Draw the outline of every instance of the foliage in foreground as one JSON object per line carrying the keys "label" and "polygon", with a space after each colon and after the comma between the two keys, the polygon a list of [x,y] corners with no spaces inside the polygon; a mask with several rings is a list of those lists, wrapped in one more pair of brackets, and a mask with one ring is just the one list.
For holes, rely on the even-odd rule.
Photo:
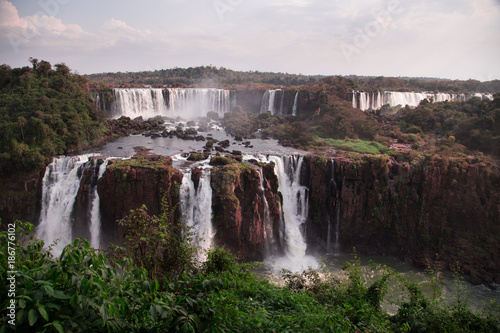
{"label": "foliage in foreground", "polygon": [[[17,331],[35,332],[142,332],[146,331],[185,332],[438,332],[500,332],[500,314],[493,311],[474,312],[462,301],[448,306],[423,296],[420,287],[387,269],[381,269],[379,276],[369,282],[362,274],[359,263],[355,261],[345,266],[346,278],[342,279],[311,270],[300,273],[284,272],[285,287],[278,287],[252,273],[252,265],[238,263],[230,252],[221,248],[214,248],[207,254],[207,260],[196,269],[180,273],[175,280],[149,280],[147,270],[135,266],[129,261],[111,267],[105,255],[91,248],[86,240],[78,239],[66,247],[60,258],[55,258],[43,249],[43,242],[30,237],[22,245],[19,241],[16,248],[17,286],[16,293]],[[391,279],[399,281],[408,297],[402,298],[398,313],[391,316],[380,309]],[[0,271],[2,308],[0,315],[0,333],[15,329],[7,324],[8,287],[6,280],[7,254],[2,250]],[[25,232],[19,227],[16,237],[21,240]],[[0,236],[2,242],[6,243],[8,234],[3,231]]]}

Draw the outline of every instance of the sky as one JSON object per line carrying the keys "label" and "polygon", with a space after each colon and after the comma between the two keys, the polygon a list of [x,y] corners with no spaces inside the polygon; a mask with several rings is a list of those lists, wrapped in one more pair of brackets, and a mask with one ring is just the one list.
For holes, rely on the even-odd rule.
{"label": "sky", "polygon": [[313,75],[354,75],[431,77],[466,80],[471,78],[482,81],[500,79],[500,0],[353,0],[349,1],[327,0],[144,0],[140,1],[114,0],[0,0],[0,63],[15,67],[30,66],[29,57],[48,61],[53,64],[64,63],[79,74],[157,70],[179,67],[214,66],[244,71],[263,71]]}

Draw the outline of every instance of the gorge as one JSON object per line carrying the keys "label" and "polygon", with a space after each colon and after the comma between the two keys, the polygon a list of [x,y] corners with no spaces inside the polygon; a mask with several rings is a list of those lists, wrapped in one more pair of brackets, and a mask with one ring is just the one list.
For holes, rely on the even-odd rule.
{"label": "gorge", "polygon": [[[385,155],[338,153],[332,150],[318,155],[281,147],[271,140],[268,147],[260,146],[245,149],[231,137],[227,137],[233,150],[224,149],[219,157],[212,147],[209,156],[197,162],[187,160],[190,155],[202,152],[205,142],[188,141],[182,148],[176,148],[174,138],[131,136],[122,138],[119,144],[111,143],[89,154],[56,157],[46,169],[43,179],[29,185],[40,198],[27,204],[25,198],[12,199],[12,207],[24,206],[38,222],[38,235],[49,243],[59,238],[55,253],[77,236],[89,238],[94,246],[104,247],[111,242],[119,242],[124,232],[116,222],[127,215],[130,210],[146,205],[151,214],[159,214],[162,200],[166,198],[178,218],[196,231],[196,244],[207,249],[212,243],[224,246],[248,261],[277,257],[290,258],[289,262],[315,264],[310,256],[351,252],[354,248],[361,253],[393,256],[422,267],[438,261],[443,269],[454,271],[458,264],[469,281],[475,284],[483,283],[490,286],[500,282],[499,233],[500,174],[498,168],[472,156],[450,158],[433,155],[423,155],[411,161]],[[246,94],[220,89],[173,89],[117,88],[107,97],[97,94],[96,104],[112,118],[126,116],[147,118],[152,116],[197,118],[212,110],[221,116],[233,106],[242,104],[257,113],[269,111],[273,114],[296,114],[307,97],[296,91],[275,90]],[[144,147],[152,153],[133,157],[123,149],[126,145]],[[205,134],[205,139],[226,137],[219,129],[213,129]],[[168,145],[169,153],[162,157],[157,150]],[[180,123],[172,121],[169,126],[178,127]]]}

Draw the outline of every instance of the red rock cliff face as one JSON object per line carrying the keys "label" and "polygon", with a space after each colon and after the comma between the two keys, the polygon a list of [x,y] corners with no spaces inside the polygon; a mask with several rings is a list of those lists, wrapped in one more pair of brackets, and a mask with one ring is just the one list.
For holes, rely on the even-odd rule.
{"label": "red rock cliff face", "polygon": [[147,206],[149,215],[157,215],[161,212],[162,204],[162,198],[166,198],[170,209],[176,208],[178,204],[178,192],[182,177],[182,173],[171,166],[171,159],[164,157],[140,157],[130,160],[116,161],[108,164],[106,171],[97,183],[101,204],[101,210],[103,222],[103,228],[109,239],[119,240],[122,232],[117,226],[115,222],[129,214],[130,210],[138,208],[144,204]]}
{"label": "red rock cliff face", "polygon": [[[500,282],[500,174],[498,168],[470,158],[453,158],[449,159],[436,157],[423,159],[413,164],[398,162],[387,156],[363,156],[356,160],[340,157],[335,158],[334,167],[335,186],[328,182],[331,172],[331,162],[317,156],[308,157],[308,175],[311,186],[311,209],[307,228],[308,245],[326,244],[328,223],[336,223],[330,218],[340,204],[340,243],[342,251],[350,252],[354,246],[360,253],[394,255],[422,266],[438,261],[444,269],[455,270],[457,262],[473,283],[484,283]],[[332,198],[326,200],[329,190]]]}
{"label": "red rock cliff face", "polygon": [[35,171],[27,174],[21,173],[17,173],[10,175],[0,177],[0,217],[1,221],[0,230],[7,227],[7,224],[18,220],[28,221],[36,224],[39,218],[40,206],[40,202],[42,194],[42,182],[44,174],[44,170],[39,172]]}
{"label": "red rock cliff face", "polygon": [[[217,232],[215,238],[216,243],[225,246],[233,252],[238,254],[245,260],[263,260],[266,254],[266,249],[273,245],[267,243],[266,236],[273,233],[274,245],[276,251],[281,251],[281,244],[279,240],[280,218],[280,200],[277,189],[278,187],[277,178],[274,174],[273,165],[256,166],[245,163],[232,163],[221,167],[217,167],[212,170],[211,184],[213,192],[213,223]],[[266,200],[268,204],[268,222],[271,226],[266,226],[266,213],[260,180],[262,173],[264,177],[263,184]]]}

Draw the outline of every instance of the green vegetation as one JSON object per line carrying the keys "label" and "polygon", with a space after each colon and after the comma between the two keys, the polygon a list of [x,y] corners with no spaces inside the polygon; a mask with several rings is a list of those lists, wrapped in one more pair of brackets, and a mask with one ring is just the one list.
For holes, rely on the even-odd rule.
{"label": "green vegetation", "polygon": [[52,156],[77,150],[89,145],[104,135],[105,129],[101,121],[102,116],[96,112],[87,95],[88,80],[76,74],[71,74],[69,68],[63,63],[54,65],[54,70],[49,62],[30,59],[33,66],[13,69],[6,65],[0,65],[0,172],[25,171],[43,168],[50,160]]}
{"label": "green vegetation", "polygon": [[[86,240],[78,239],[65,248],[60,258],[55,258],[43,249],[44,243],[27,234],[33,227],[17,221],[16,266],[18,270],[16,277],[16,330],[35,332],[136,332],[152,331],[178,332],[376,332],[500,332],[500,312],[495,303],[478,312],[469,309],[458,279],[456,299],[450,304],[443,303],[438,291],[430,298],[423,296],[420,286],[385,267],[375,267],[369,272],[363,272],[358,259],[348,263],[342,276],[310,270],[300,273],[284,272],[285,287],[278,287],[252,273],[253,264],[238,264],[236,258],[227,250],[220,248],[210,249],[204,262],[193,261],[194,250],[189,243],[189,238],[164,224],[172,216],[168,212],[159,217],[148,216],[141,208],[125,219],[133,237],[124,244],[124,254],[133,256],[134,260],[113,255],[109,257],[91,248]],[[0,269],[2,309],[0,313],[0,332],[9,332],[15,328],[8,324],[7,307],[9,303],[7,277],[7,251],[2,251]],[[387,314],[382,307],[389,293],[389,281],[396,283],[403,293],[397,303],[398,309],[395,314]],[[169,270],[173,253],[185,253],[175,258],[177,269]],[[7,244],[8,232],[0,232],[0,239]],[[436,289],[440,281],[433,279]],[[153,269],[153,274],[144,268]],[[146,232],[152,239],[146,239]]]}
{"label": "green vegetation", "polygon": [[338,148],[344,151],[351,151],[360,153],[371,154],[379,154],[386,150],[387,147],[378,142],[361,140],[360,139],[352,140],[337,140],[329,138],[325,139],[318,138],[316,140],[324,145],[326,145]]}
{"label": "green vegetation", "polygon": [[[401,131],[414,135],[414,142],[426,134],[440,137],[437,143],[442,151],[452,149],[456,152],[465,152],[458,150],[460,144],[466,146],[469,150],[482,152],[500,157],[500,94],[494,94],[494,101],[483,100],[473,98],[465,102],[432,103],[422,103],[415,109],[404,109],[395,116]],[[411,140],[410,136],[406,137]]]}

